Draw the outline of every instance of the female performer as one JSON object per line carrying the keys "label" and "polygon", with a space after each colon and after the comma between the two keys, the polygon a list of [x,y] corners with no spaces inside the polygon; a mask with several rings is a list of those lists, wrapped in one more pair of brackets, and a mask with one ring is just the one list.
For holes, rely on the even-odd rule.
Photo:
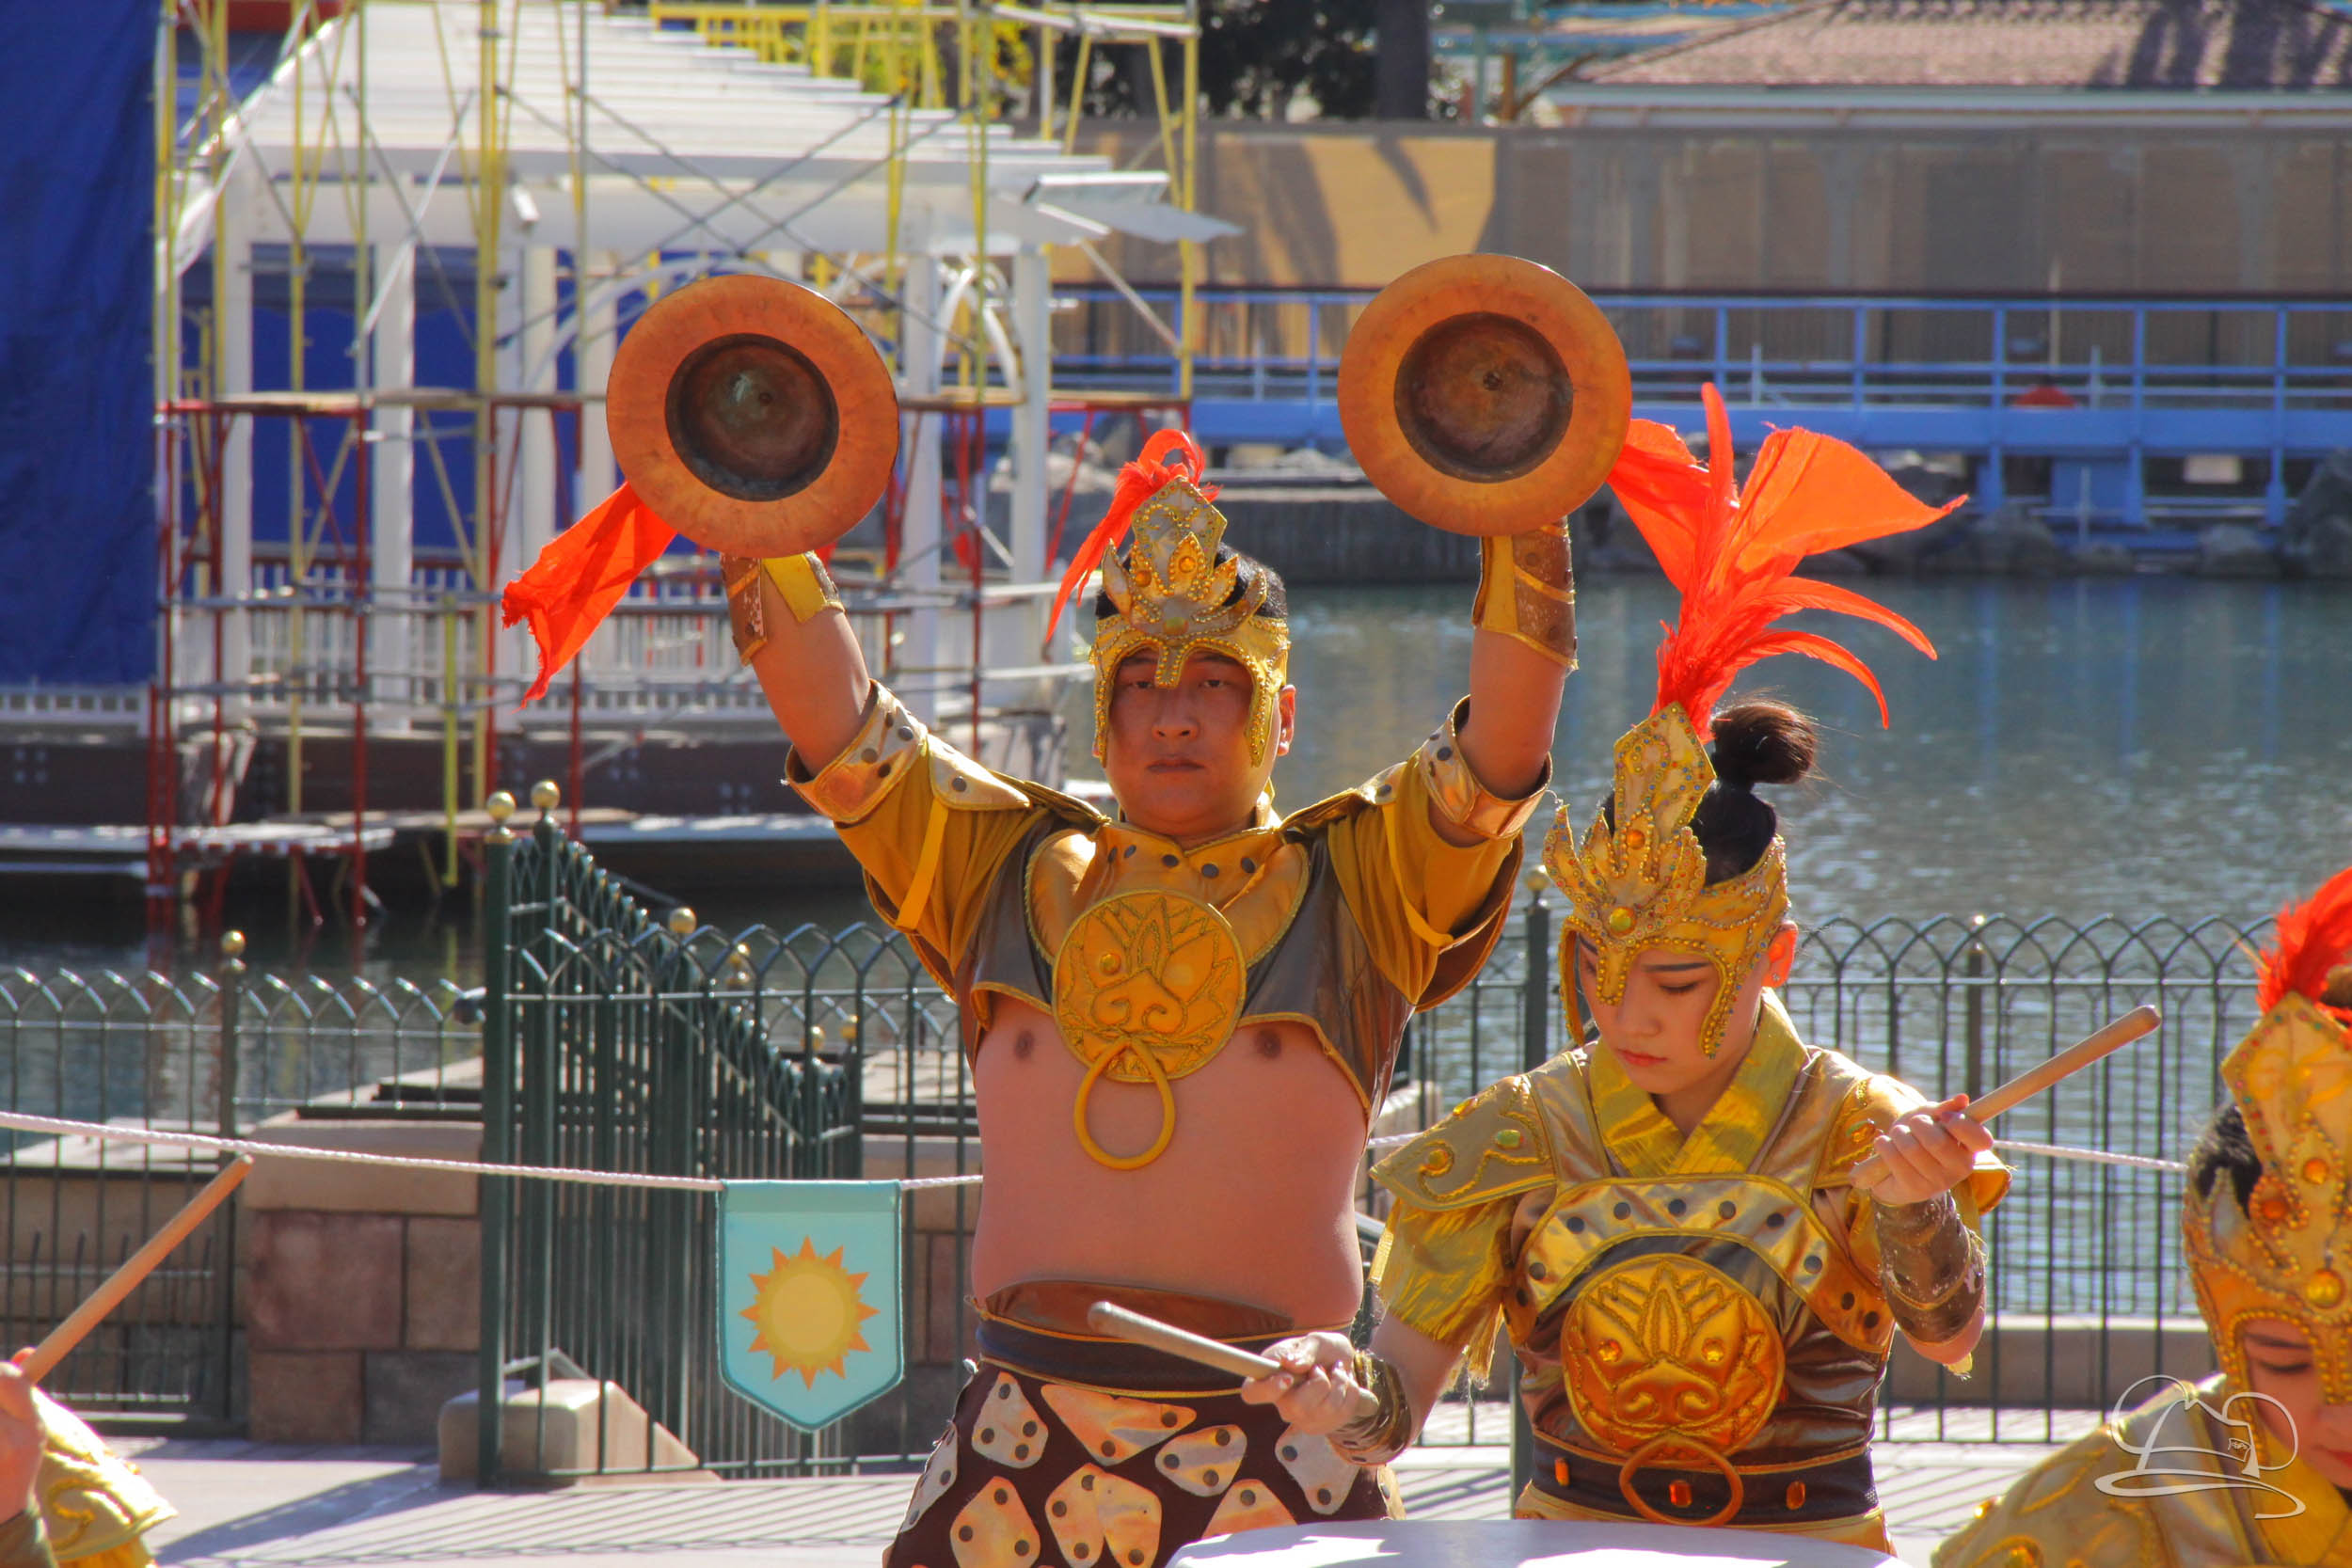
{"label": "female performer", "polygon": [[2260,960],[2262,1018],[2221,1065],[2231,1095],[2192,1155],[2182,1222],[2189,1264],[2220,1370],[2201,1383],[2151,1378],[2154,1397],[2030,1470],[1935,1554],[1937,1568],[2232,1568],[2243,1564],[2352,1564],[2352,868],[2337,874],[2309,903],[2280,911],[2274,946]]}
{"label": "female performer", "polygon": [[[1842,646],[1772,624],[1800,607],[1834,610],[1884,624],[1932,655],[1916,627],[1865,597],[1789,575],[1804,555],[1922,526],[1935,517],[1852,448],[1804,431],[1776,432],[1762,447],[1743,494],[1733,488],[1727,415],[1706,388],[1710,462],[1701,468],[1670,429],[1639,420],[1610,483],[1683,594],[1681,617],[1661,646],[1655,708],[1616,745],[1614,789],[1580,844],[1560,812],[1545,865],[1568,900],[1562,958],[1575,1049],[1486,1090],[1375,1170],[1394,1202],[1375,1278],[1387,1309],[1367,1354],[1328,1334],[1298,1337],[1269,1352],[1290,1368],[1246,1387],[1361,1464],[1381,1465],[1406,1447],[1464,1357],[1482,1375],[1499,1319],[1518,1352],[1538,1462],[1519,1515],[1759,1528],[1888,1549],[1867,1451],[1877,1387],[1897,1331],[1930,1357],[1963,1369],[1980,1328],[1985,1272],[1975,1223],[2007,1188],[1985,1131],[1962,1114],[1965,1096],[1930,1106],[1909,1086],[1800,1039],[1773,990],[1788,978],[1795,946],[1775,813],[1755,787],[1797,782],[1812,768],[1816,736],[1801,714],[1774,703],[1714,709],[1737,670],[1777,652],[1805,652],[1878,685]],[[1376,1417],[1343,1419],[1358,1384],[1379,1396]],[[1598,1038],[1582,1041],[1578,993],[1587,998]],[[1874,1151],[1881,1163],[1867,1192],[1854,1171]]]}

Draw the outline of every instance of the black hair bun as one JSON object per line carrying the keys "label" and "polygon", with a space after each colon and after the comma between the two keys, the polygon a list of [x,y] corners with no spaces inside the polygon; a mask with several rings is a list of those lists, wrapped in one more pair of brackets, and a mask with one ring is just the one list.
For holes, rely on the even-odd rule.
{"label": "black hair bun", "polygon": [[1719,781],[1729,789],[1749,790],[1757,784],[1785,784],[1799,782],[1812,772],[1818,751],[1818,733],[1808,718],[1786,703],[1751,698],[1716,714],[1710,757]]}

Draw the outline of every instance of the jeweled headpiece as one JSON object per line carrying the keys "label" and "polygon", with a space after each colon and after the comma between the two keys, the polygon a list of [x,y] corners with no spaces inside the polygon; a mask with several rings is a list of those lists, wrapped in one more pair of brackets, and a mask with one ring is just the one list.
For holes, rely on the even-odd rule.
{"label": "jeweled headpiece", "polygon": [[1735,486],[1727,412],[1714,386],[1703,388],[1710,456],[1701,467],[1671,427],[1635,420],[1609,483],[1681,595],[1681,613],[1658,650],[1658,689],[1651,715],[1618,740],[1612,810],[1599,812],[1579,844],[1563,804],[1546,843],[1545,866],[1567,900],[1561,956],[1564,991],[1574,1026],[1577,1000],[1575,952],[1580,940],[1596,953],[1598,994],[1612,1005],[1621,999],[1633,958],[1653,946],[1680,950],[1708,959],[1722,978],[1701,1033],[1704,1051],[1714,1053],[1739,986],[1781,928],[1788,907],[1784,844],[1776,835],[1756,864],[1718,883],[1707,883],[1705,851],[1691,825],[1717,774],[1707,752],[1714,708],[1738,671],[1778,653],[1803,653],[1853,674],[1886,706],[1874,674],[1851,651],[1817,634],[1773,627],[1778,619],[1802,609],[1830,610],[1883,625],[1932,657],[1930,641],[1907,620],[1854,592],[1792,575],[1804,556],[1923,527],[1961,503],[1933,509],[1909,496],[1859,450],[1804,430],[1776,430],[1760,447],[1744,488]]}
{"label": "jeweled headpiece", "polygon": [[[1080,548],[1061,583],[1047,630],[1048,639],[1072,595],[1099,565],[1113,612],[1099,616],[1090,657],[1096,672],[1094,755],[1104,757],[1117,671],[1124,660],[1141,651],[1155,657],[1153,685],[1171,689],[1194,654],[1214,651],[1243,664],[1253,683],[1248,733],[1252,765],[1263,760],[1269,746],[1277,694],[1287,681],[1287,622],[1268,611],[1269,578],[1222,546],[1227,520],[1212,504],[1216,491],[1200,486],[1205,460],[1190,435],[1166,429],[1152,436],[1137,459],[1124,467],[1106,515]],[[1113,546],[1133,531],[1123,561]]]}
{"label": "jeweled headpiece", "polygon": [[2352,868],[2337,874],[2307,903],[2281,910],[2274,946],[2259,959],[2261,1020],[2225,1059],[2220,1069],[2264,1168],[2242,1211],[2225,1176],[2201,1195],[2192,1184],[2184,1211],[2185,1240],[2197,1292],[2220,1365],[2242,1386],[2248,1375],[2242,1332],[2250,1322],[2270,1321],[2295,1328],[2310,1340],[2327,1403],[2352,1402]]}

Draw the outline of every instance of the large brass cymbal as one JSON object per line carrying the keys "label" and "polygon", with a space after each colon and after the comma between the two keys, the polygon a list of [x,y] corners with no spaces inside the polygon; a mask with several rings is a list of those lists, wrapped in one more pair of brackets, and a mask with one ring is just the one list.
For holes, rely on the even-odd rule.
{"label": "large brass cymbal", "polygon": [[1377,295],[1349,333],[1339,369],[1337,397],[1343,429],[1354,456],[1385,495],[1414,517],[1443,530],[1473,535],[1508,535],[1556,521],[1587,499],[1610,472],[1626,437],[1631,404],[1629,374],[1621,344],[1603,315],[1582,292],[1547,267],[1511,256],[1474,254],[1439,259],[1406,273]]}
{"label": "large brass cymbal", "polygon": [[794,554],[830,543],[863,519],[885,490],[898,450],[898,418],[891,374],[861,328],[836,306],[810,289],[773,277],[739,275],[700,279],[657,300],[619,343],[607,386],[607,420],[615,459],[639,496],[674,530],[715,551],[763,558]]}

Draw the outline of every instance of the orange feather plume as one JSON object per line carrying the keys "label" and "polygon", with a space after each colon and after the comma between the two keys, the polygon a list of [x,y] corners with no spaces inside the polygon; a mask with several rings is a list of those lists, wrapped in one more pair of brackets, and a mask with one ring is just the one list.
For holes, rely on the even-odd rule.
{"label": "orange feather plume", "polygon": [[[1136,510],[1173,479],[1181,477],[1198,485],[1205,469],[1205,455],[1188,432],[1173,428],[1158,431],[1148,439],[1137,458],[1122,467],[1110,504],[1104,517],[1081,544],[1061,582],[1050,614],[1045,635],[1049,646],[1059,617],[1073,594],[1098,566],[1105,553],[1128,531]],[[1214,499],[1216,489],[1205,490],[1203,499]]]}
{"label": "orange feather plume", "polygon": [[[2265,1013],[2292,992],[2319,1003],[2332,971],[2352,961],[2352,867],[2331,877],[2309,900],[2299,905],[2290,901],[2279,913],[2273,945],[2258,958],[2258,1004]],[[2352,1008],[2328,1007],[2339,1020],[2352,1026]]]}
{"label": "orange feather plume", "polygon": [[1682,595],[1681,615],[1661,644],[1655,713],[1678,703],[1702,739],[1711,736],[1711,711],[1738,672],[1774,654],[1798,653],[1830,664],[1859,679],[1879,702],[1883,725],[1890,716],[1873,672],[1845,646],[1811,632],[1772,628],[1780,618],[1808,608],[1852,615],[1888,627],[1931,658],[1936,653],[1926,636],[1907,619],[1857,593],[1792,575],[1804,557],[1925,527],[1965,500],[1934,509],[1908,495],[1867,455],[1843,442],[1804,430],[1776,430],[1759,448],[1744,488],[1735,487],[1728,414],[1716,387],[1703,388],[1710,459],[1702,467],[1671,427],[1637,419],[1609,480],[1611,487]]}

